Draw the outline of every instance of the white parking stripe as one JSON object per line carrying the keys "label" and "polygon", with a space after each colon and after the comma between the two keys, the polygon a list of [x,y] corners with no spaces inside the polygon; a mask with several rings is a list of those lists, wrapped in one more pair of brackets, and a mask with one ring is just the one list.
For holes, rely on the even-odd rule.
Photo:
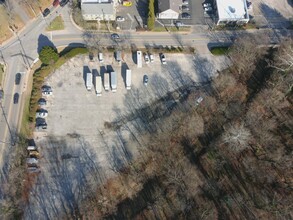
{"label": "white parking stripe", "polygon": [[132,18],[132,17],[128,12],[127,14],[131,21],[135,20]]}

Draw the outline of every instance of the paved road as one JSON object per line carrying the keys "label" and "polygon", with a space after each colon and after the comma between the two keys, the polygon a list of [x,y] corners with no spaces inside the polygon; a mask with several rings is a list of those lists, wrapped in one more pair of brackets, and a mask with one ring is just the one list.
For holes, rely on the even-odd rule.
{"label": "paved road", "polygon": [[[71,22],[69,9],[67,7],[61,8],[54,9],[50,15],[46,18],[39,16],[28,24],[24,30],[0,48],[5,62],[7,65],[7,69],[4,90],[5,93],[3,103],[2,101],[3,110],[7,119],[1,113],[0,120],[0,168],[9,160],[9,149],[12,149],[10,131],[13,133],[19,129],[19,115],[23,108],[23,104],[22,95],[25,88],[27,71],[29,67],[38,56],[38,51],[45,45],[65,46],[69,45],[84,44],[85,42],[82,31],[75,27]],[[121,39],[117,41],[110,40],[110,33],[97,34],[95,37],[100,40],[100,45],[106,46],[110,45],[127,46],[134,44],[138,47],[142,47],[148,45],[170,45],[199,46],[199,48],[204,48],[210,43],[218,44],[224,42],[229,43],[231,36],[242,34],[244,32],[209,32],[199,28],[195,28],[191,33],[170,33],[166,32],[160,33],[148,33],[124,32],[120,34]],[[66,27],[65,31],[45,32],[45,28],[58,14],[62,14]],[[24,72],[22,78],[21,84],[16,86],[14,81],[16,72]],[[13,104],[13,96],[17,91],[20,95],[20,104]],[[4,179],[5,169],[0,172],[0,183]],[[263,31],[267,32],[267,30],[253,30],[256,31]],[[274,34],[274,30],[268,32]]]}

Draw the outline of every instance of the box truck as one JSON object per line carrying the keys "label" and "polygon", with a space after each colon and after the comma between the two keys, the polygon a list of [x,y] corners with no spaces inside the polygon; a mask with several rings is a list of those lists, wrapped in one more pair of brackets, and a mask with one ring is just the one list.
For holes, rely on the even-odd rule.
{"label": "box truck", "polygon": [[132,70],[128,69],[126,71],[126,89],[129,90],[131,89],[131,71]]}
{"label": "box truck", "polygon": [[111,88],[113,92],[116,92],[117,90],[117,77],[116,72],[111,72]]}
{"label": "box truck", "polygon": [[90,91],[92,87],[92,73],[90,72],[89,71],[86,75],[86,87],[88,91]]}
{"label": "box truck", "polygon": [[109,74],[110,73],[104,73],[104,87],[105,91],[109,91],[110,87]]}
{"label": "box truck", "polygon": [[96,93],[97,96],[101,96],[102,94],[102,83],[101,76],[96,76],[95,79]]}
{"label": "box truck", "polygon": [[137,51],[137,67],[140,68],[142,67],[142,52],[141,51]]}

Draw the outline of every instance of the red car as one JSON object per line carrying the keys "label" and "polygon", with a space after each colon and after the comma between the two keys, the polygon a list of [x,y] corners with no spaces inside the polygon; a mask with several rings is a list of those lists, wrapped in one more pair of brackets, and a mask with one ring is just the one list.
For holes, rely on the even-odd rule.
{"label": "red car", "polygon": [[55,7],[57,7],[59,4],[59,0],[54,0],[53,5]]}

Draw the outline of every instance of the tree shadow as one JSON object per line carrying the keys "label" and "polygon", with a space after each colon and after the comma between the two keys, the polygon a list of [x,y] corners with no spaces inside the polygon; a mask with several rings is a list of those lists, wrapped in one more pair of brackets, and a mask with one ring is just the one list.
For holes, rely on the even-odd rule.
{"label": "tree shadow", "polygon": [[286,28],[290,27],[290,21],[283,16],[279,11],[267,5],[268,4],[261,3],[260,5],[260,9],[263,15],[268,23],[268,25],[270,28],[279,29]]}
{"label": "tree shadow", "polygon": [[130,69],[129,68],[127,64],[128,63],[123,62],[121,66],[121,74],[124,84],[125,88],[126,86],[126,70]]}
{"label": "tree shadow", "polygon": [[39,34],[38,41],[38,45],[37,52],[40,53],[41,49],[45,46],[49,46],[55,48],[53,49],[57,49],[51,40],[48,40],[50,39],[46,36],[42,34],[40,36]]}

